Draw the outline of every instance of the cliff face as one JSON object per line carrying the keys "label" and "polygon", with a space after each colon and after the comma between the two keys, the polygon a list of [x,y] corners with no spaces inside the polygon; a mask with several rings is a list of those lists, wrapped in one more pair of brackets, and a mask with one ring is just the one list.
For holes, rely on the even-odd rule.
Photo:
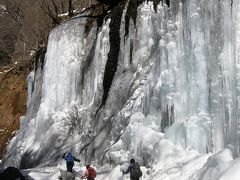
{"label": "cliff face", "polygon": [[133,157],[146,166],[153,166],[162,156],[162,146],[160,142],[163,137],[184,148],[192,148],[201,153],[216,152],[231,144],[237,155],[239,145],[237,124],[239,123],[237,117],[239,106],[237,100],[240,95],[239,88],[239,68],[238,59],[235,55],[238,47],[234,39],[239,39],[238,35],[231,32],[231,27],[235,27],[238,33],[239,28],[234,24],[236,13],[239,9],[228,3],[213,0],[211,6],[207,6],[209,1],[171,1],[170,8],[167,4],[157,1],[148,1],[130,0],[121,2],[110,10],[102,22],[94,23],[86,18],[88,11],[57,27],[50,34],[44,64],[37,66],[36,71],[32,73],[29,83],[30,88],[28,106],[28,113],[21,125],[21,130],[10,143],[4,161],[5,166],[15,165],[24,168],[29,168],[48,165],[55,165],[61,158],[61,154],[72,149],[82,160],[87,159],[88,163],[96,162],[100,164],[108,163],[117,164]]}
{"label": "cliff face", "polygon": [[0,67],[0,96],[1,94],[0,103],[0,159],[4,151],[6,144],[11,137],[13,137],[19,126],[20,117],[25,115],[26,109],[26,100],[27,96],[26,81],[26,77],[29,72],[29,69],[31,69],[30,61],[25,61],[27,62],[17,65],[13,66],[7,65],[9,66]]}
{"label": "cliff face", "polygon": [[[19,128],[20,117],[26,115],[27,93],[27,76],[34,67],[32,62],[34,57],[31,55],[46,43],[48,34],[52,27],[51,19],[43,10],[40,5],[44,5],[44,1],[38,1],[34,2],[27,0],[15,0],[13,1],[1,1],[0,5],[5,8],[0,8],[0,21],[1,25],[0,29],[1,33],[0,38],[0,108],[0,158],[1,160],[7,142],[11,139]],[[75,9],[81,10],[82,9],[96,3],[94,0],[81,0],[83,1],[73,3]],[[64,6],[64,7],[59,8],[59,12],[55,12],[52,8],[52,4],[50,4],[51,12],[57,16],[57,13],[67,12],[68,0],[62,1]],[[62,20],[63,21],[68,19],[69,17],[65,15]],[[8,16],[11,15],[18,15],[16,19],[12,18],[16,16]],[[14,14],[16,9],[20,14]],[[60,6],[60,3],[56,0],[57,5]]]}

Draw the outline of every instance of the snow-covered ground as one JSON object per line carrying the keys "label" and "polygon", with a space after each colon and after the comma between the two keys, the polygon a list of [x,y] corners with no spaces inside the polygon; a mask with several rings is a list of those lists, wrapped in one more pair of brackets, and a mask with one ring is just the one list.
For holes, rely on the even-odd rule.
{"label": "snow-covered ground", "polygon": [[[239,180],[240,174],[239,170],[240,166],[240,159],[233,159],[232,155],[231,148],[225,149],[215,154],[208,154],[202,155],[194,151],[187,151],[175,146],[170,142],[164,140],[161,142],[165,144],[166,149],[161,151],[165,159],[159,159],[159,162],[152,167],[145,168],[147,167],[142,166],[141,169],[143,173],[142,180]],[[122,170],[126,170],[128,164],[127,163],[113,167],[107,164],[100,168],[94,167],[97,171],[97,176],[96,180],[128,180],[130,175],[122,175]],[[55,167],[50,167],[40,168],[25,170],[24,172],[36,180],[56,180],[60,175],[60,169],[66,170],[64,162],[61,162],[61,164]],[[76,180],[81,179],[82,175],[85,170],[85,167],[77,163],[74,168],[76,175]]]}

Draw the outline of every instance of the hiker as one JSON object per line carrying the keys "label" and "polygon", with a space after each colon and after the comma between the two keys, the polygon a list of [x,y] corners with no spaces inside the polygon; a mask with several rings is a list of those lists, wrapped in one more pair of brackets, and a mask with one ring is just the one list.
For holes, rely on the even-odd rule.
{"label": "hiker", "polygon": [[87,178],[87,180],[94,180],[96,177],[96,172],[94,168],[89,165],[86,165],[86,170],[83,177],[81,178]]}
{"label": "hiker", "polygon": [[140,180],[138,179],[142,176],[142,172],[141,170],[138,162],[134,162],[136,161],[133,159],[131,159],[130,162],[130,164],[127,170],[126,171],[122,171],[123,175],[126,174],[128,174],[130,171],[130,180]]}
{"label": "hiker", "polygon": [[75,157],[70,153],[72,152],[66,152],[68,153],[64,153],[62,157],[65,161],[66,159],[66,163],[67,171],[72,173],[73,168],[74,164],[74,161],[80,162],[80,160]]}
{"label": "hiker", "polygon": [[10,180],[17,179],[24,180],[26,179],[20,171],[20,170],[14,167],[8,167],[8,168],[4,170],[4,171],[0,173],[0,179],[3,180]]}

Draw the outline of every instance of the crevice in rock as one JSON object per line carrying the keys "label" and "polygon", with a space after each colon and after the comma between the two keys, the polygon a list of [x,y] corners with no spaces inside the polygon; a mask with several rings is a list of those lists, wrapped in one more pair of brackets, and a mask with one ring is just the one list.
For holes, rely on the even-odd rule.
{"label": "crevice in rock", "polygon": [[44,63],[45,55],[47,51],[47,47],[45,46],[43,47],[42,47],[36,52],[35,59],[35,72],[37,69],[39,61],[41,64],[41,69],[42,71],[44,67]]}
{"label": "crevice in rock", "polygon": [[133,54],[133,41],[131,41],[130,44],[130,64],[132,64]]}
{"label": "crevice in rock", "polygon": [[107,1],[98,1],[101,3],[88,8],[93,10],[91,12],[89,15],[83,15],[78,17],[84,17],[88,18],[85,27],[85,34],[87,35],[90,31],[93,25],[93,23],[97,22],[98,29],[100,27],[101,27],[104,21],[104,18],[108,15],[108,11],[113,9],[114,7],[118,5],[118,3],[122,0],[114,1],[114,2],[110,0],[109,2]]}
{"label": "crevice in rock", "polygon": [[136,21],[137,13],[138,6],[144,2],[144,0],[130,0],[126,13],[125,20],[125,35],[126,37],[129,33],[129,29],[130,21],[132,18],[135,26],[136,25]]}
{"label": "crevice in rock", "polygon": [[118,59],[119,52],[120,48],[120,31],[121,19],[125,3],[126,2],[121,2],[117,7],[113,8],[110,14],[109,13],[109,18],[111,18],[110,27],[109,38],[110,36],[110,50],[108,54],[108,59],[105,68],[104,76],[103,81],[103,88],[104,90],[101,104],[98,111],[97,112],[100,110],[103,105],[105,105],[112,82],[116,71],[117,71]]}
{"label": "crevice in rock", "polygon": [[166,3],[169,8],[170,6],[170,0],[165,0],[165,4]]}
{"label": "crevice in rock", "polygon": [[163,133],[167,127],[171,126],[174,122],[174,105],[171,105],[170,109],[168,105],[163,109],[161,124],[161,129]]}

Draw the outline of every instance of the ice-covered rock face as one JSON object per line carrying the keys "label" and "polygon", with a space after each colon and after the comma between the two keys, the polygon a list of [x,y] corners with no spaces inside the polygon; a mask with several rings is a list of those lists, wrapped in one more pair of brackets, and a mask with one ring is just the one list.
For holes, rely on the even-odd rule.
{"label": "ice-covered rock face", "polygon": [[[20,166],[24,168],[55,163],[64,151],[71,149],[85,161],[102,163],[107,162],[117,163],[125,162],[132,156],[143,164],[151,167],[161,161],[171,161],[170,155],[179,152],[178,148],[173,147],[165,138],[170,140],[174,143],[188,149],[194,149],[201,153],[214,152],[222,149],[228,144],[232,144],[236,156],[239,150],[238,120],[239,104],[239,52],[240,28],[238,24],[240,4],[237,0],[230,1],[208,0],[172,0],[169,7],[162,3],[144,2],[137,8],[133,6],[135,0],[131,0],[125,4],[121,3],[111,11],[109,16],[105,20],[101,28],[93,26],[89,33],[85,32],[86,19],[76,18],[54,29],[50,34],[44,66],[29,76],[31,91],[29,91],[28,113],[22,122],[22,126],[16,137],[10,142],[4,162],[5,166],[10,165]],[[163,149],[167,147],[172,150],[167,153]],[[133,15],[136,9],[136,17]]]}

